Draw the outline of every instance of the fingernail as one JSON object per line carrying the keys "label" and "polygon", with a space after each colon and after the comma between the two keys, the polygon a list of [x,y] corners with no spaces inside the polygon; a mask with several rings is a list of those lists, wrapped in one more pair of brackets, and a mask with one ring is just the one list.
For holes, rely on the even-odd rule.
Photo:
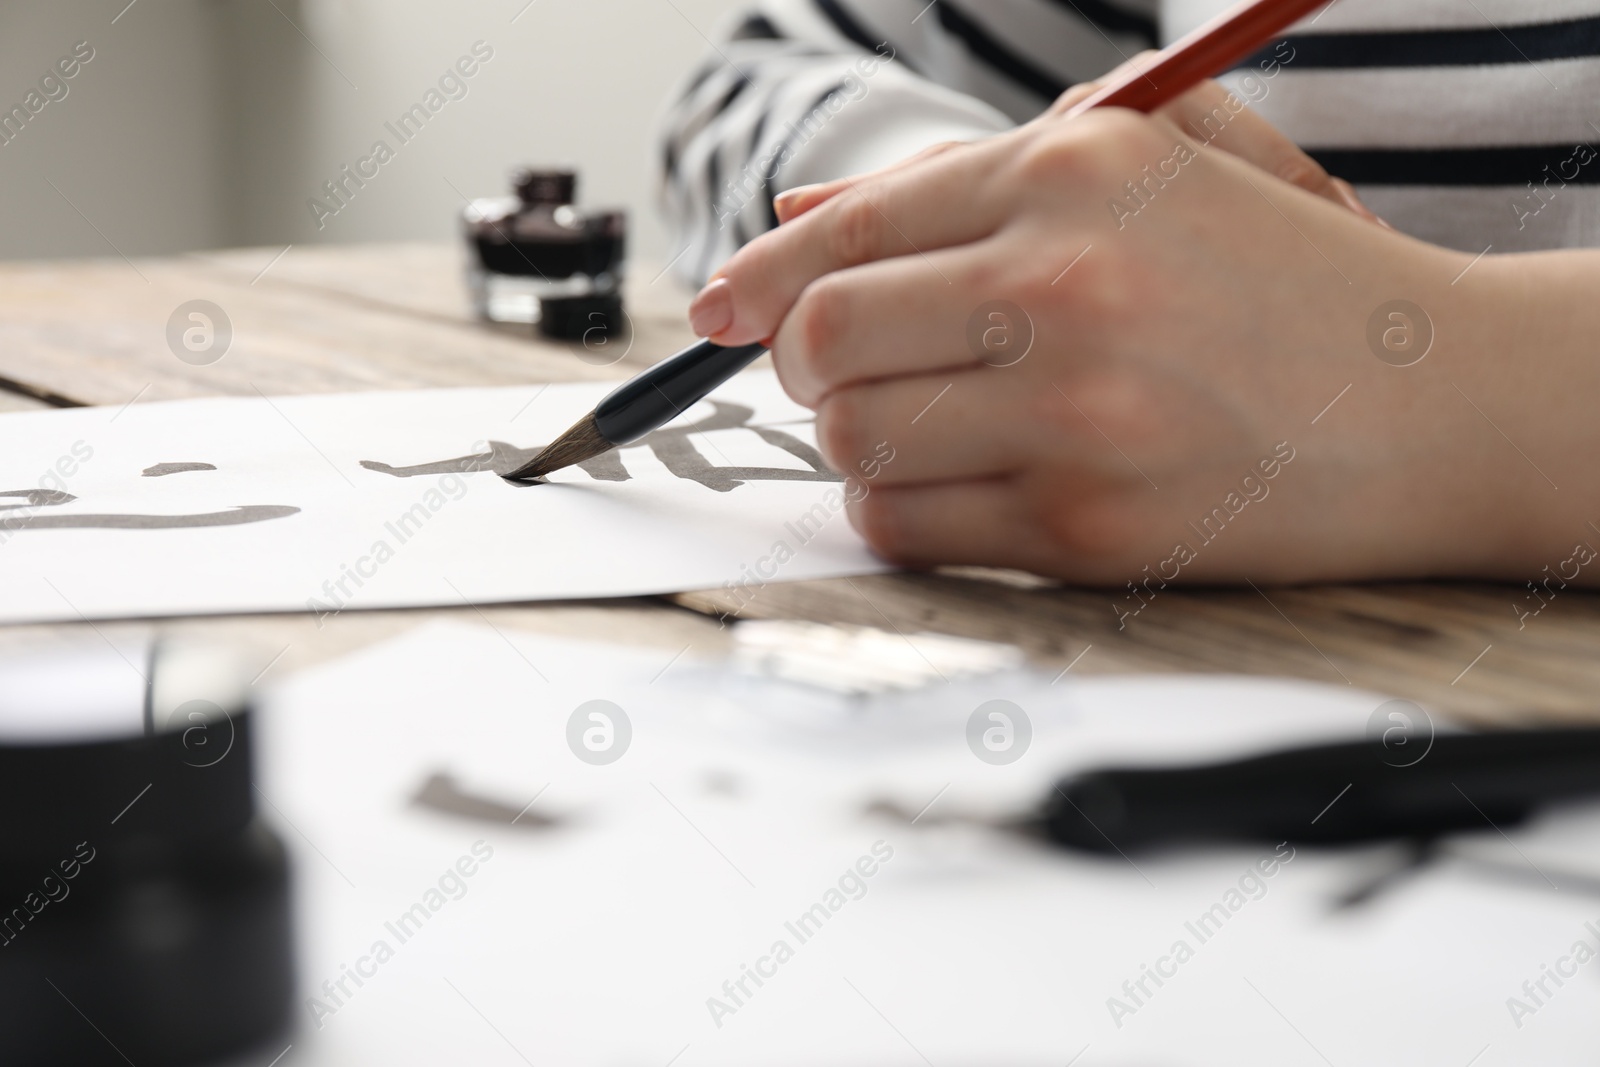
{"label": "fingernail", "polygon": [[1345,206],[1359,215],[1388,229],[1394,229],[1391,225],[1371,211],[1369,207],[1362,202],[1351,184],[1343,179],[1333,178],[1331,182]]}
{"label": "fingernail", "polygon": [[732,324],[734,311],[731,287],[726,278],[717,278],[708,284],[692,301],[689,311],[690,326],[698,336],[705,337],[713,336],[725,330]]}
{"label": "fingernail", "polygon": [[1346,208],[1364,216],[1372,214],[1360,200],[1351,184],[1340,178],[1330,178],[1329,183],[1337,194],[1340,201]]}
{"label": "fingernail", "polygon": [[818,188],[818,184],[810,184],[789,189],[777,195],[773,200],[774,209],[780,219],[785,219],[797,211],[800,205]]}

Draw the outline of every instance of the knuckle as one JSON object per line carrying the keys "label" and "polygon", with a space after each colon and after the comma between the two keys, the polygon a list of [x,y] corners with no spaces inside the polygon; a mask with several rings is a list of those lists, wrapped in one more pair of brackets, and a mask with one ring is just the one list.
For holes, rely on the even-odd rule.
{"label": "knuckle", "polygon": [[836,470],[853,470],[855,460],[862,450],[861,444],[865,438],[866,403],[860,389],[845,389],[830,394],[823,399],[817,410],[816,430],[819,447],[825,457]]}
{"label": "knuckle", "polygon": [[1038,519],[1041,527],[1058,548],[1081,561],[1102,563],[1122,555],[1141,541],[1141,532],[1136,513],[1118,495],[1089,491],[1071,495],[1070,499],[1057,494],[1046,495],[1041,501]]}
{"label": "knuckle", "polygon": [[1116,109],[1103,109],[1088,113],[1072,123],[1042,128],[1038,136],[1022,149],[1018,163],[1020,177],[1026,182],[1052,184],[1072,180],[1110,178],[1138,168],[1161,147],[1147,116]]}
{"label": "knuckle", "polygon": [[846,265],[857,265],[878,257],[883,243],[881,214],[864,193],[854,189],[854,195],[844,194],[837,198],[829,219],[828,234],[829,248],[836,260]]}
{"label": "knuckle", "polygon": [[792,314],[796,318],[799,361],[803,370],[822,392],[838,382],[842,368],[839,354],[842,349],[850,314],[850,298],[847,290],[830,276],[814,282],[804,290]]}
{"label": "knuckle", "polygon": [[906,530],[890,493],[879,491],[870,494],[850,507],[849,515],[852,523],[872,550],[880,556],[891,561],[904,561],[910,559],[912,548]]}
{"label": "knuckle", "polygon": [[791,354],[791,349],[781,341],[775,342],[772,352],[773,367],[782,388],[795,402],[814,410],[818,401],[818,394],[807,382],[806,375],[798,370],[796,357]]}
{"label": "knuckle", "polygon": [[1034,284],[1036,271],[1030,271],[1026,265],[1016,262],[1018,257],[1003,257],[986,253],[973,256],[962,267],[960,282],[967,293],[979,295],[981,299],[987,300],[994,296],[1013,298],[1026,307],[1041,294]]}
{"label": "knuckle", "polygon": [[1147,115],[1122,109],[1108,109],[1098,112],[1095,134],[1096,142],[1095,157],[1104,159],[1120,173],[1131,166],[1141,166],[1150,162],[1152,156],[1170,154],[1172,150],[1171,138],[1160,133],[1154,121]]}
{"label": "knuckle", "polygon": [[1080,173],[1088,161],[1083,144],[1076,139],[1063,136],[1053,130],[1033,140],[1021,150],[1017,163],[1018,178],[1027,183],[1054,183],[1064,177]]}

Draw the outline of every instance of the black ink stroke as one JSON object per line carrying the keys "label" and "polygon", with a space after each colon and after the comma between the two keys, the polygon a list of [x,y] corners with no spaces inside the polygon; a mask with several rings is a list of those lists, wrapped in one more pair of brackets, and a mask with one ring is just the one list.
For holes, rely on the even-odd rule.
{"label": "black ink stroke", "polygon": [[0,497],[26,497],[24,504],[0,505],[0,510],[27,507],[35,507],[57,505],[69,503],[78,498],[70,494],[59,490],[33,489],[29,490],[0,491]]}
{"label": "black ink stroke", "polygon": [[[713,413],[696,422],[655,431],[627,447],[649,447],[673,475],[720,492],[727,492],[749,481],[799,481],[842,482],[843,477],[829,468],[815,447],[778,428],[748,424],[755,411],[742,405],[712,400]],[[746,428],[770,444],[790,453],[810,466],[810,470],[763,467],[719,467],[708,462],[690,440],[690,434]],[[544,446],[521,448],[498,441],[489,441],[489,452],[403,467],[367,460],[360,461],[364,468],[399,478],[455,473],[491,471],[504,477],[536,456]],[[595,480],[620,482],[632,479],[617,449],[576,465]]]}
{"label": "black ink stroke", "polygon": [[145,530],[213,527],[251,524],[290,516],[300,512],[299,507],[272,505],[241,506],[218,512],[172,515],[102,514],[40,515],[9,515],[5,513],[33,508],[64,505],[78,499],[71,494],[54,490],[24,490],[0,491],[0,497],[24,498],[21,504],[0,504],[0,531],[7,532],[36,529],[102,529]]}
{"label": "black ink stroke", "polygon": [[531,810],[526,805],[520,810],[512,805],[461,786],[449,773],[436,771],[425,780],[411,797],[412,805],[459,817],[481,821],[502,826],[513,825],[532,830],[544,829],[558,825],[560,820]]}
{"label": "black ink stroke", "polygon": [[202,462],[177,462],[175,463],[158,463],[142,471],[142,477],[161,477],[179,473],[198,471],[213,471],[218,470],[214,465]]}
{"label": "black ink stroke", "polygon": [[134,529],[145,530],[214,527],[251,524],[298,514],[301,509],[289,506],[257,505],[236,507],[225,511],[179,515],[92,514],[64,516],[31,516],[16,518],[0,518],[0,530],[53,529]]}
{"label": "black ink stroke", "polygon": [[403,467],[395,467],[388,464],[370,460],[361,460],[361,466],[369,470],[399,478],[491,471],[504,477],[525,463],[540,451],[539,447],[523,449],[498,441],[488,441],[489,452]]}

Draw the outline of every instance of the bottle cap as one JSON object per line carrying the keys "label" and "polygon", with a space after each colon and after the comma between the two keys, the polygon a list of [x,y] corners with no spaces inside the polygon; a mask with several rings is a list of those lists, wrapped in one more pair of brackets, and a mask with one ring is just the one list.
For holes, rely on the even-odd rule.
{"label": "bottle cap", "polygon": [[150,838],[177,846],[240,830],[253,818],[246,688],[230,659],[213,647],[188,642],[118,648],[85,648],[0,661],[0,815],[8,863],[37,854],[52,854],[89,834],[109,843]]}
{"label": "bottle cap", "polygon": [[529,207],[545,205],[556,206],[570,205],[575,202],[577,176],[574,170],[567,168],[544,169],[531,167],[521,167],[514,172],[512,178],[513,187],[522,203]]}

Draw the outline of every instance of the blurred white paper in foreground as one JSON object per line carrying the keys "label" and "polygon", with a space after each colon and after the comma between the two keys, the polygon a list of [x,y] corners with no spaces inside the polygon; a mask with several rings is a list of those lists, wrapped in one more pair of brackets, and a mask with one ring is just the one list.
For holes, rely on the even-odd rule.
{"label": "blurred white paper in foreground", "polygon": [[[300,1065],[550,1062],[583,1065],[1024,1065],[1217,1064],[1588,1064],[1600,966],[1583,969],[1517,1021],[1506,1006],[1600,920],[1600,900],[1553,890],[1538,879],[1483,878],[1453,861],[1419,873],[1364,907],[1335,913],[1333,899],[1393,861],[1392,849],[1219,849],[1177,854],[1095,857],[1055,850],[984,827],[937,822],[941,805],[1014,811],[1039,799],[1058,774],[1100,761],[1215,759],[1287,744],[1359,737],[1381,697],[1341,687],[1221,677],[1061,679],[1019,670],[996,675],[984,699],[1011,699],[1029,715],[1033,739],[1020,760],[999,766],[975,757],[966,735],[974,694],[927,690],[920,711],[820,708],[810,724],[693,654],[577,643],[435,623],[391,643],[297,676],[276,692],[263,713],[260,782],[296,851],[302,922],[302,1026],[293,1054]],[[1600,819],[1572,814],[1514,836],[1536,861],[1595,866]],[[914,823],[864,813],[884,796],[925,815]],[[1493,830],[1468,844],[1503,845]]]}
{"label": "blurred white paper in foreground", "polygon": [[552,475],[548,485],[516,486],[500,478],[586,413],[612,386],[606,383],[288,397],[222,398],[0,415],[0,622],[276,611],[327,613],[350,609],[645,594],[734,584],[740,601],[756,596],[765,583],[885,570],[848,525],[845,499],[865,493],[894,451],[890,443],[848,482],[826,468],[816,449],[811,413],[786,399],[770,371],[743,374],[667,427],[635,445]]}

